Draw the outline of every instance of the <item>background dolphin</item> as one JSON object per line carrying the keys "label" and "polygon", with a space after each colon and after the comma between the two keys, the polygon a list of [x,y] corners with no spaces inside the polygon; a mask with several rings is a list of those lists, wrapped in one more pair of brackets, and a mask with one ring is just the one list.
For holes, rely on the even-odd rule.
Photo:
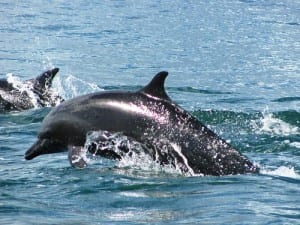
{"label": "background dolphin", "polygon": [[[29,160],[39,155],[65,151],[68,147],[70,161],[73,166],[85,166],[81,159],[77,157],[85,144],[87,135],[90,131],[103,131],[111,133],[121,133],[131,139],[142,143],[154,160],[166,165],[170,159],[179,164],[182,171],[195,174],[212,175],[240,174],[258,172],[258,168],[254,165],[244,156],[196,119],[196,118],[173,102],[165,92],[164,83],[168,73],[163,71],[157,74],[148,85],[136,92],[124,91],[115,91],[99,92],[78,97],[64,102],[50,112],[42,123],[38,136],[38,140],[25,154],[25,158]],[[119,154],[111,150],[105,152],[97,151],[98,154],[108,158],[121,159]],[[105,140],[99,138],[100,142]]]}
{"label": "background dolphin", "polygon": [[[63,101],[62,97],[56,95],[51,92],[51,88],[53,79],[60,69],[57,68],[46,71],[34,79],[27,80],[22,83],[21,87],[17,87],[12,83],[9,82],[5,79],[0,79],[0,113],[12,111],[19,111],[28,109],[33,108],[36,106],[40,107],[49,106],[54,106],[58,103]],[[33,103],[36,102],[36,105]]]}

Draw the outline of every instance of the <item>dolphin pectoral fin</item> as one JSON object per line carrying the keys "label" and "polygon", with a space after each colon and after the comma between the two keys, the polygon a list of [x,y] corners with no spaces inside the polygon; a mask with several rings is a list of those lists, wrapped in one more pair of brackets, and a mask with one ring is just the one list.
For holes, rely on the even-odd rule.
{"label": "dolphin pectoral fin", "polygon": [[66,150],[66,147],[60,142],[55,140],[49,139],[38,139],[38,141],[34,144],[27,150],[25,154],[25,158],[26,160],[30,160],[40,155],[45,154],[57,153],[62,152]]}
{"label": "dolphin pectoral fin", "polygon": [[88,160],[86,156],[86,151],[84,147],[80,146],[68,146],[68,158],[70,163],[72,167],[79,168],[83,168],[87,166],[88,165],[87,162]]}

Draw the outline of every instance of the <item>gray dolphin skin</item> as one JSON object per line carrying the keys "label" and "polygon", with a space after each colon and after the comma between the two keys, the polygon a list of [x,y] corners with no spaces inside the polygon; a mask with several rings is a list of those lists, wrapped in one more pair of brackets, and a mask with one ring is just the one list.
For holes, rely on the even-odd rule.
{"label": "gray dolphin skin", "polygon": [[20,111],[30,109],[34,107],[32,96],[28,95],[31,91],[33,95],[37,96],[36,100],[36,104],[41,107],[48,106],[55,106],[57,102],[61,102],[63,101],[62,97],[53,95],[50,90],[52,85],[53,78],[55,77],[59,70],[58,68],[54,68],[44,72],[38,76],[34,79],[27,80],[23,82],[23,85],[27,87],[27,90],[21,90],[16,87],[5,79],[0,79],[0,113],[8,112],[13,111]]}
{"label": "gray dolphin skin", "polygon": [[[190,172],[194,174],[209,175],[227,175],[251,173],[257,173],[260,169],[253,164],[248,159],[200,122],[195,117],[173,102],[165,92],[164,83],[168,73],[163,71],[156,75],[148,85],[138,91],[106,91],[89,94],[65,101],[50,112],[43,121],[39,132],[37,141],[25,154],[25,159],[30,160],[39,155],[65,151],[69,148],[69,158],[72,165],[76,167],[84,167],[86,162],[74,163],[72,160],[84,146],[89,132],[94,131],[104,131],[110,133],[120,133],[131,139],[143,144],[148,153],[156,161],[166,165],[169,161],[181,164],[180,169],[184,172]],[[122,156],[112,150],[102,151],[91,150],[91,152],[112,159],[120,159]]]}

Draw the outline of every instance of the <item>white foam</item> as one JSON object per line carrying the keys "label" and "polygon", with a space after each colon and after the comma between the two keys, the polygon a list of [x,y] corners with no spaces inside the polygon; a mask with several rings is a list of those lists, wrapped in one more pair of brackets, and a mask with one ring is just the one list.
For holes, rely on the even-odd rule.
{"label": "white foam", "polygon": [[174,151],[176,151],[178,155],[182,158],[183,161],[185,166],[187,167],[188,171],[189,174],[193,176],[195,176],[195,174],[192,168],[189,166],[187,158],[183,155],[181,151],[181,147],[175,143],[170,143]]}
{"label": "white foam", "polygon": [[264,169],[263,169],[259,172],[262,174],[276,176],[285,177],[289,178],[300,179],[300,175],[296,173],[296,172],[294,168],[295,167],[291,167],[281,166],[274,170]]}
{"label": "white foam", "polygon": [[300,134],[300,130],[299,128],[279,119],[274,117],[272,113],[264,113],[262,118],[253,122],[252,124],[255,129],[256,130],[260,133],[267,133],[273,135],[287,136]]}
{"label": "white foam", "polygon": [[21,93],[26,92],[29,97],[31,102],[34,107],[35,108],[39,108],[38,99],[39,98],[33,91],[33,85],[35,85],[31,82],[26,82],[22,81],[19,77],[15,76],[11,73],[7,74],[7,81],[12,84],[14,88],[20,91]]}
{"label": "white foam", "polygon": [[[136,141],[130,139],[126,136],[121,133],[106,133],[102,131],[95,131],[91,132],[87,135],[87,140],[85,146],[86,150],[93,143],[97,145],[99,142],[101,136],[103,138],[101,145],[97,147],[97,151],[106,150],[110,150],[116,153],[121,156],[120,161],[116,161],[117,167],[122,168],[130,168],[133,172],[136,168],[137,170],[150,171],[156,173],[161,173],[161,172],[175,175],[194,176],[198,176],[193,171],[188,165],[185,156],[181,152],[180,147],[173,143],[171,146],[177,153],[182,159],[183,163],[175,161],[175,166],[171,163],[162,165],[159,160],[154,160],[150,154],[145,153],[145,149],[143,148],[142,144]],[[129,152],[125,152],[120,149],[120,145],[124,147],[125,144]],[[185,173],[181,168],[182,166],[187,167],[187,171]],[[121,173],[125,172],[121,170]]]}
{"label": "white foam", "polygon": [[90,160],[87,157],[87,149],[83,147],[78,147],[70,146],[69,149],[69,157],[70,163],[74,166],[78,168],[81,168],[86,167]]}
{"label": "white foam", "polygon": [[300,150],[300,142],[293,142],[289,144],[291,147],[299,148]]}
{"label": "white foam", "polygon": [[[138,148],[134,150],[130,149],[130,154],[123,155],[122,159],[121,160],[117,162],[117,166],[121,168],[131,168],[131,172],[135,170],[133,169],[146,171],[151,171],[151,173],[162,173],[160,172],[171,174],[182,174],[182,171],[179,170],[170,165],[161,165],[159,161],[154,161],[151,156],[145,153],[142,149],[141,145],[136,143],[135,144],[135,145],[130,148]],[[140,148],[142,150],[136,150]]]}
{"label": "white foam", "polygon": [[128,192],[120,192],[120,195],[127,197],[139,198],[143,198],[148,197],[145,193],[130,191],[126,191]]}

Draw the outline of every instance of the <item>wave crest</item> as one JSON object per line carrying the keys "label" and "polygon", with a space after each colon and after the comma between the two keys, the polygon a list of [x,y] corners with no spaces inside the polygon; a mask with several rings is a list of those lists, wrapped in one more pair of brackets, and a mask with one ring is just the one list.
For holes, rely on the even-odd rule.
{"label": "wave crest", "polygon": [[277,118],[271,113],[263,113],[263,116],[258,120],[256,120],[252,121],[252,125],[255,130],[259,133],[264,133],[272,135],[286,136],[293,135],[299,135],[300,131],[299,127],[295,126],[292,125],[287,122],[286,122],[279,118]]}
{"label": "wave crest", "polygon": [[296,172],[294,167],[279,166],[279,167],[273,170],[267,169],[262,169],[260,172],[261,174],[274,176],[290,178],[296,179],[300,179],[300,174],[299,174]]}

